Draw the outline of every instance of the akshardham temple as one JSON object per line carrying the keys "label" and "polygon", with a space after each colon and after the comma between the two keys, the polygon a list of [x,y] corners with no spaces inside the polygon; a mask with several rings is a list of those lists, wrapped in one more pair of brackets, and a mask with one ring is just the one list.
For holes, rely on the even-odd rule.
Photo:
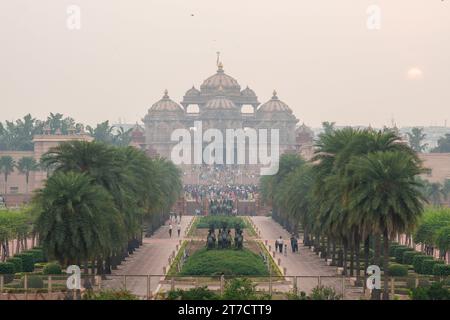
{"label": "akshardham temple", "polygon": [[152,154],[157,154],[163,157],[170,158],[172,149],[177,142],[171,141],[171,135],[174,130],[179,129],[193,130],[195,121],[201,121],[203,131],[212,128],[220,130],[225,138],[225,129],[237,129],[252,128],[257,129],[279,129],[279,154],[290,152],[295,153],[302,153],[307,159],[312,151],[313,131],[305,125],[298,126],[299,121],[295,116],[289,106],[279,98],[275,90],[270,100],[261,104],[255,92],[247,86],[243,89],[236,79],[225,73],[223,64],[219,61],[216,73],[204,80],[198,89],[194,86],[187,90],[179,104],[170,98],[167,89],[161,99],[152,105],[144,119],[145,127],[145,142],[147,150]]}

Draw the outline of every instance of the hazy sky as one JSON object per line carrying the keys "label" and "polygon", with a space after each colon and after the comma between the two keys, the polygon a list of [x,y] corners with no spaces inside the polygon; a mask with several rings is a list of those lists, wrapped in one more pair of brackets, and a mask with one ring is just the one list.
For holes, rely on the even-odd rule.
{"label": "hazy sky", "polygon": [[[150,106],[161,97],[165,88],[177,103],[193,84],[198,88],[204,79],[216,72],[216,51],[221,51],[225,72],[237,79],[243,88],[248,85],[256,92],[261,103],[269,99],[274,88],[278,91],[278,96],[292,108],[300,121],[318,127],[323,120],[335,121],[340,125],[350,124],[379,126],[390,123],[393,117],[399,126],[414,125],[443,125],[446,119],[450,120],[450,0],[311,0],[307,1],[293,0],[132,0],[2,0],[0,4],[0,121],[15,119],[29,112],[40,119],[50,112],[60,112],[73,117],[78,121],[92,124],[108,119],[116,123],[120,117],[127,122],[133,123],[143,118]],[[366,9],[371,3],[381,7],[381,30],[368,30]],[[67,5],[76,4],[81,8],[81,30],[67,29]]]}

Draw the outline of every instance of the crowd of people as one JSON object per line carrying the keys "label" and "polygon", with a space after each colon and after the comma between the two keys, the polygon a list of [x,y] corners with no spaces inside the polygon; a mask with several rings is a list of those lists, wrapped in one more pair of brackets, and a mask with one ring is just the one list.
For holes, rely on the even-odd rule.
{"label": "crowd of people", "polygon": [[219,184],[223,185],[230,184],[234,184],[257,183],[259,175],[259,171],[255,168],[250,169],[248,168],[242,169],[244,168],[234,165],[205,165],[201,166],[192,166],[185,174],[191,175],[195,181],[190,182],[194,183]]}
{"label": "crowd of people", "polygon": [[255,196],[258,191],[257,185],[233,185],[230,184],[226,185],[184,185],[184,191],[185,199],[200,202],[204,199],[213,200],[248,200],[250,201],[255,199]]}

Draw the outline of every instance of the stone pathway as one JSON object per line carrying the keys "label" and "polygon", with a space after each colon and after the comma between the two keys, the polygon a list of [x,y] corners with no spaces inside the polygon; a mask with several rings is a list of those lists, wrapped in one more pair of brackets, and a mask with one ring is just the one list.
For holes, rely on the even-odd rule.
{"label": "stone pathway", "polygon": [[[342,293],[342,288],[344,284],[345,291],[345,299],[358,299],[361,293],[359,289],[351,287],[348,278],[343,284],[341,277],[337,275],[337,267],[328,266],[324,260],[320,258],[308,248],[299,243],[299,251],[293,254],[290,248],[290,240],[291,235],[279,224],[269,217],[259,216],[250,217],[260,232],[261,240],[265,243],[266,239],[271,248],[271,254],[275,249],[275,242],[281,235],[285,244],[288,244],[288,251],[286,255],[276,252],[274,260],[281,259],[281,269],[286,268],[288,278],[291,277],[297,276],[297,285],[299,290],[309,292],[320,283],[325,286],[333,286],[338,293]],[[294,281],[292,278],[289,280]]]}
{"label": "stone pathway", "polygon": [[107,280],[103,281],[103,286],[107,288],[111,288],[115,289],[124,288],[126,283],[126,288],[134,294],[142,297],[146,297],[148,292],[148,275],[153,275],[150,279],[150,288],[152,293],[156,292],[163,274],[163,267],[168,266],[168,260],[173,251],[176,250],[176,246],[181,240],[185,239],[185,231],[194,216],[183,216],[181,222],[181,236],[177,237],[176,224],[173,224],[173,231],[172,238],[169,238],[169,224],[168,222],[157,230],[153,236],[149,238],[144,238],[143,245],[138,249],[119,266],[117,270],[113,270],[112,275],[107,276]]}

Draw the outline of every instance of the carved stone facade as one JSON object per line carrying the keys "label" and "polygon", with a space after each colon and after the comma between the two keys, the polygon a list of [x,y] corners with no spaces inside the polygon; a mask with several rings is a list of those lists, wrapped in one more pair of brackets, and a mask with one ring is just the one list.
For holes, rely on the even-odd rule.
{"label": "carved stone facade", "polygon": [[[246,128],[263,129],[279,129],[280,154],[287,152],[300,152],[301,146],[297,137],[296,127],[298,120],[288,105],[279,99],[275,90],[271,99],[261,105],[254,91],[248,87],[242,89],[237,80],[225,73],[222,64],[218,62],[218,68],[216,73],[205,80],[198,89],[193,86],[185,94],[180,104],[170,99],[166,90],[162,99],[152,105],[144,119],[145,127],[145,141],[147,150],[152,150],[161,156],[170,159],[172,147],[178,142],[171,142],[171,135],[173,130],[181,128],[193,130],[195,121],[201,121],[203,132],[210,128],[219,129],[225,138],[225,129],[242,129]],[[312,145],[312,135],[309,141],[301,140],[301,145]]]}

